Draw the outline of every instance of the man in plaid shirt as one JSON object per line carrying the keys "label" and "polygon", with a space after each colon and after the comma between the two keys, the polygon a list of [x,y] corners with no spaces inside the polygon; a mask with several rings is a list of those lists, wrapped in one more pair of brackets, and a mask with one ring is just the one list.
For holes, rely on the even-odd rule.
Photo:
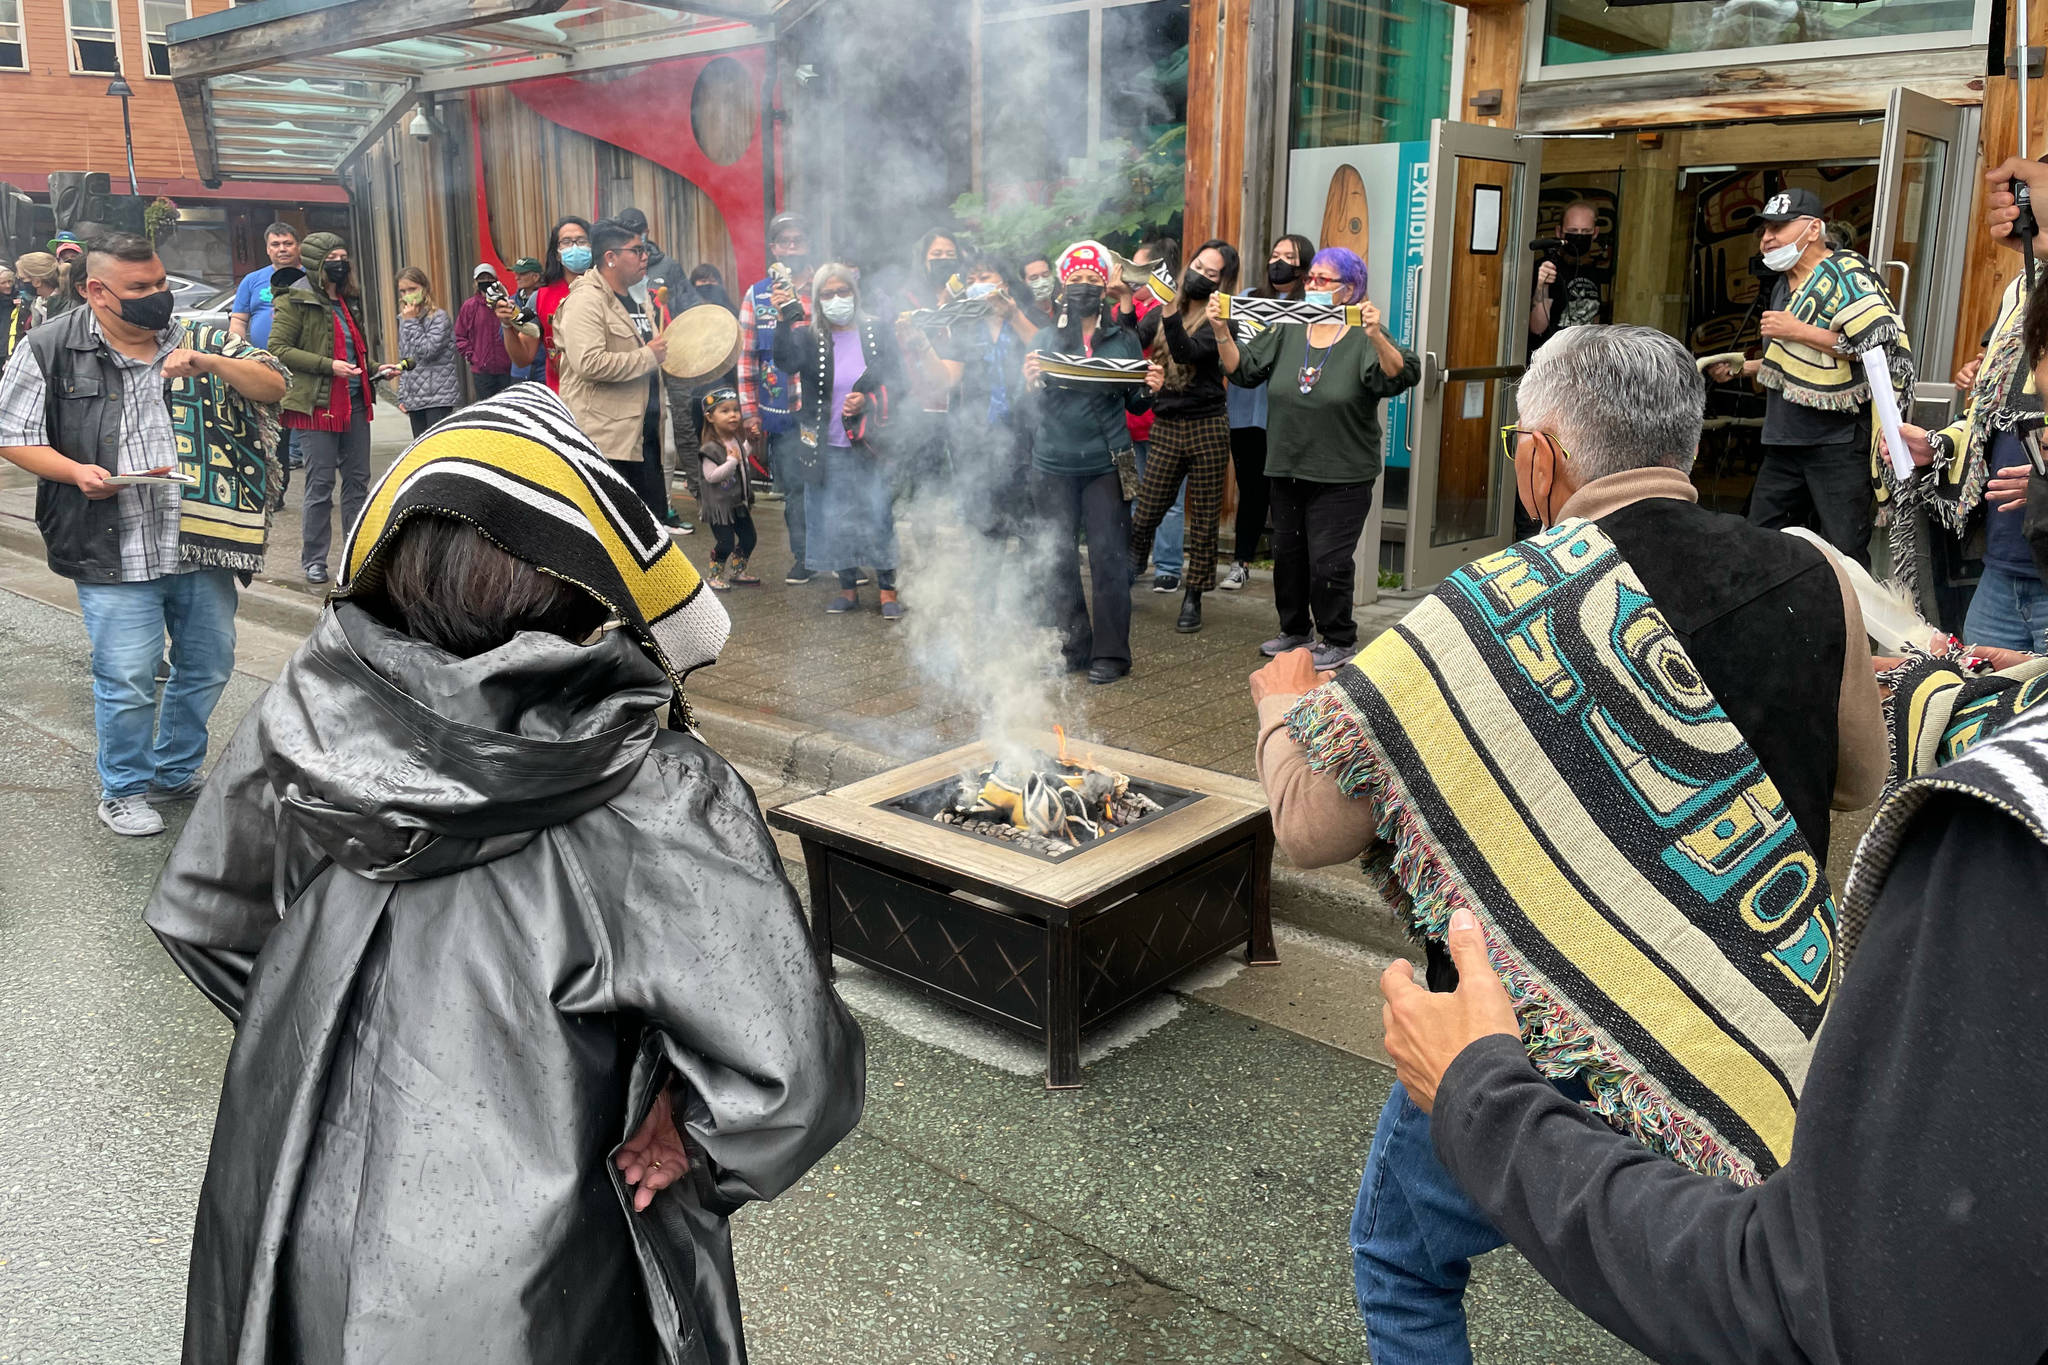
{"label": "man in plaid shirt", "polygon": [[[778,314],[770,298],[775,281],[766,277],[744,292],[740,307],[742,343],[738,366],[739,388],[747,433],[765,440],[773,483],[784,499],[784,517],[794,562],[784,581],[791,584],[807,583],[812,576],[806,565],[805,492],[806,453],[799,426],[799,377],[782,373],[772,361]],[[810,239],[805,221],[795,213],[778,214],[768,229],[772,257],[788,269],[807,323],[811,316]]]}
{"label": "man in plaid shirt", "polygon": [[[117,834],[146,837],[166,828],[154,805],[196,796],[208,738],[207,721],[234,667],[236,571],[188,555],[181,535],[183,488],[175,483],[120,484],[116,478],[177,470],[181,460],[166,388],[173,381],[212,375],[254,403],[275,403],[285,395],[285,373],[266,354],[223,334],[222,349],[193,349],[183,323],[175,323],[165,270],[150,242],[124,233],[96,239],[86,258],[85,309],[75,309],[26,337],[0,375],[0,456],[38,476],[37,519],[52,570],[74,580],[92,651],[101,820]],[[159,709],[154,676],[168,633],[172,668]]]}

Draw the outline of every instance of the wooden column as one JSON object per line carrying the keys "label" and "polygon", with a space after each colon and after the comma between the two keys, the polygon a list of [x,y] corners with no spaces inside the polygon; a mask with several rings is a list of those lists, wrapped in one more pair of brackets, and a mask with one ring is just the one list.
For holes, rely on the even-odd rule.
{"label": "wooden column", "polygon": [[1212,237],[1236,242],[1242,226],[1248,102],[1246,98],[1251,0],[1191,0],[1189,11],[1189,75],[1186,156],[1186,204],[1182,238],[1185,251]]}
{"label": "wooden column", "polygon": [[[1986,233],[1983,173],[2018,151],[2018,101],[2014,75],[1985,79],[1981,126],[1981,155],[1977,165],[1958,168],[1973,179],[1973,206],[1969,225],[1954,354],[1959,365],[1978,354],[1981,337],[1996,319],[1998,302],[2006,286],[2020,274],[2020,253],[1993,243]],[[2038,158],[2048,153],[2048,80],[2035,80],[2028,89],[2029,151]],[[2030,5],[2031,45],[2048,47],[2048,3]],[[2005,50],[2010,53],[2016,44],[2017,7],[2007,7]],[[1947,379],[1945,375],[1925,375],[1928,380]]]}
{"label": "wooden column", "polygon": [[[1490,0],[1465,4],[1467,31],[1462,107],[1450,110],[1449,119],[1498,127],[1515,126],[1523,67],[1527,6],[1520,0]],[[1498,113],[1484,113],[1473,103],[1491,91],[1500,91],[1500,107]]]}

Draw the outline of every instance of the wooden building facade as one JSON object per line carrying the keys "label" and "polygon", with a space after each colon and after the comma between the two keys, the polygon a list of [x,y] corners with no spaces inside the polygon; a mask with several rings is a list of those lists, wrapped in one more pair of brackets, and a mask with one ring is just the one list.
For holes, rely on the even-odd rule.
{"label": "wooden building facade", "polygon": [[[1936,425],[1959,401],[1949,374],[1973,355],[2019,260],[1983,232],[1983,170],[2017,150],[2016,11],[2002,0],[1904,0],[1880,6],[1838,2],[1609,5],[1600,0],[1374,0],[1389,22],[1377,29],[1348,26],[1325,0],[1192,0],[1187,239],[1223,236],[1256,261],[1281,230],[1315,231],[1315,220],[1289,216],[1291,168],[1320,127],[1305,106],[1318,72],[1349,72],[1359,99],[1329,97],[1335,125],[1359,130],[1359,145],[1403,141],[1422,148],[1413,179],[1393,191],[1423,200],[1412,229],[1427,245],[1409,278],[1408,342],[1425,356],[1425,378],[1405,413],[1409,444],[1385,482],[1384,553],[1368,553],[1413,589],[1511,539],[1511,490],[1495,450],[1529,346],[1526,323],[1540,238],[1553,235],[1565,204],[1596,205],[1602,235],[1593,268],[1607,314],[1681,337],[1700,356],[1752,347],[1760,281],[1751,271],[1756,213],[1772,191],[1796,184],[1817,190],[1843,243],[1868,254],[1900,301],[1921,371],[1912,401],[1918,421]],[[1709,396],[1709,430],[1694,477],[1709,503],[1740,511],[1754,473],[1759,401],[1730,389]],[[2048,152],[2048,88],[2036,73],[2031,150]],[[2048,6],[2033,7],[2031,46],[2048,44]],[[1450,15],[1450,45],[1426,41],[1437,15]],[[1387,308],[1404,281],[1379,279],[1373,296]],[[1294,74],[1292,107],[1267,82]],[[1929,546],[1935,557],[1967,557],[1967,548]]]}

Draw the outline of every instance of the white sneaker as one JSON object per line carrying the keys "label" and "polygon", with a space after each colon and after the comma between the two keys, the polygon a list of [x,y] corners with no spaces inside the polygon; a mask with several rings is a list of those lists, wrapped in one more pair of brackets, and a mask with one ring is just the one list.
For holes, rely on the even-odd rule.
{"label": "white sneaker", "polygon": [[99,820],[116,834],[129,837],[146,837],[163,833],[166,827],[164,819],[149,803],[145,794],[138,793],[100,802],[97,811]]}
{"label": "white sneaker", "polygon": [[1239,562],[1233,564],[1221,577],[1217,585],[1220,590],[1231,591],[1241,590],[1248,584],[1250,572],[1248,565]]}

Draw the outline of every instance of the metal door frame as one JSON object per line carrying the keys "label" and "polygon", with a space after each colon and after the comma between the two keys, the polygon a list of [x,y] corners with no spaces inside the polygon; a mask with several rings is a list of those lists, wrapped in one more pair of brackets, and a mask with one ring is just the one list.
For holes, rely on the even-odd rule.
{"label": "metal door frame", "polygon": [[[1948,148],[1942,184],[1937,189],[1938,218],[1931,243],[1961,242],[1969,230],[1974,189],[1978,181],[1976,136],[1980,109],[1954,105],[1900,85],[1890,91],[1885,115],[1870,239],[1870,260],[1890,289],[1907,266],[1890,258],[1903,207],[1895,190],[1911,133],[1942,141]],[[1948,378],[1954,370],[1955,332],[1959,315],[1961,283],[1966,252],[1946,249],[1937,256],[1933,277],[1928,283],[1924,318],[1904,317],[1921,379],[1912,397],[1922,401],[1953,401],[1956,396]],[[1911,308],[1909,278],[1893,294],[1903,313]]]}
{"label": "metal door frame", "polygon": [[[1513,543],[1513,480],[1496,474],[1496,532],[1491,536],[1440,546],[1431,546],[1443,405],[1449,381],[1484,382],[1496,385],[1496,412],[1505,422],[1513,412],[1511,382],[1523,372],[1527,357],[1526,315],[1513,304],[1528,297],[1533,271],[1526,245],[1534,233],[1540,189],[1542,141],[1511,129],[1438,120],[1431,126],[1430,195],[1424,230],[1428,245],[1423,268],[1423,302],[1415,343],[1424,370],[1410,409],[1410,485],[1403,561],[1405,589],[1427,589],[1462,564]],[[1503,215],[1501,251],[1507,256],[1502,334],[1494,365],[1446,370],[1440,358],[1448,335],[1452,301],[1449,268],[1458,209],[1456,163],[1460,157],[1518,164],[1521,186],[1513,212]]]}

